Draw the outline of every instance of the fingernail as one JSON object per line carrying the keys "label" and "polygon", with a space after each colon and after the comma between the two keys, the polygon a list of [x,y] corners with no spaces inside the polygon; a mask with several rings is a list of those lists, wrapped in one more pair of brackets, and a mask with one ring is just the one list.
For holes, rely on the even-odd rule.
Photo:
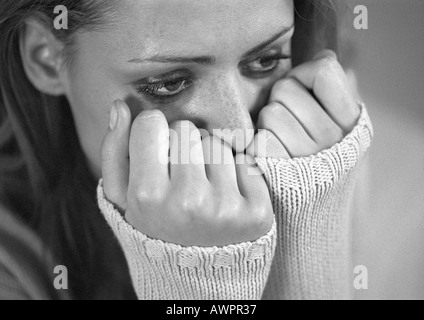
{"label": "fingernail", "polygon": [[137,116],[144,119],[163,119],[163,113],[158,110],[147,110],[142,112]]}
{"label": "fingernail", "polygon": [[110,113],[110,121],[109,126],[111,130],[114,130],[116,127],[118,120],[118,114],[117,103],[115,102],[112,107]]}

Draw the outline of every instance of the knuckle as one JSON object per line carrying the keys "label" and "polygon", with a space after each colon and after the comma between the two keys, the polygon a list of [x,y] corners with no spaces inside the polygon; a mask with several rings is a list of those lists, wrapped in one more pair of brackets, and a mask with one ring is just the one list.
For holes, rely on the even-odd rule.
{"label": "knuckle", "polygon": [[189,198],[185,198],[186,200],[181,205],[184,210],[185,216],[191,220],[189,221],[194,221],[199,224],[212,227],[221,226],[225,227],[237,225],[240,223],[240,218],[245,212],[245,206],[243,201],[232,192],[222,193],[224,192],[219,192],[212,198],[208,196],[203,196]]}
{"label": "knuckle", "polygon": [[209,222],[210,225],[214,225],[219,228],[234,229],[238,229],[243,221],[240,219],[243,219],[246,212],[245,208],[244,203],[233,198],[232,201],[223,201],[218,205],[216,206],[214,211],[212,215],[205,216],[204,219]]}
{"label": "knuckle", "polygon": [[211,207],[209,203],[208,198],[205,192],[200,188],[194,192],[191,190],[185,190],[176,194],[176,204],[177,210],[179,214],[184,216],[190,220],[194,219],[198,219],[209,215],[209,210]]}
{"label": "knuckle", "polygon": [[285,92],[291,92],[295,89],[299,87],[298,83],[295,79],[291,78],[285,78],[276,82],[272,90],[271,95],[271,96],[276,98]]}
{"label": "knuckle", "polygon": [[146,187],[142,186],[138,186],[136,189],[135,194],[135,198],[139,206],[146,207],[146,206],[151,207],[160,205],[163,201],[163,190],[160,188],[152,186]]}
{"label": "knuckle", "polygon": [[277,114],[281,113],[283,108],[284,108],[280,103],[276,102],[272,102],[263,108],[260,113],[260,117],[265,120],[272,118]]}
{"label": "knuckle", "polygon": [[180,212],[191,217],[192,216],[200,215],[199,214],[203,208],[203,203],[200,197],[193,197],[191,198],[185,197],[181,199],[180,200],[178,206]]}
{"label": "knuckle", "polygon": [[263,128],[267,128],[272,125],[275,121],[275,119],[284,119],[286,114],[287,114],[287,110],[285,106],[279,103],[274,101],[269,104],[262,109],[260,113],[258,118],[258,122],[259,126]]}
{"label": "knuckle", "polygon": [[326,77],[340,74],[341,68],[336,56],[328,55],[318,61],[318,75]]}

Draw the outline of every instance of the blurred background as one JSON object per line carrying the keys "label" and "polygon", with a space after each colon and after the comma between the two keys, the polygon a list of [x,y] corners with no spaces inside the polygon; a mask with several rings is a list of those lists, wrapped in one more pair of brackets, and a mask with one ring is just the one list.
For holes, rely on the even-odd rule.
{"label": "blurred background", "polygon": [[[348,3],[350,12],[343,25],[342,38],[345,44],[343,49],[347,62],[354,70],[357,76],[361,94],[368,107],[375,129],[376,134],[373,147],[357,191],[358,197],[354,221],[354,265],[365,265],[369,272],[369,289],[365,291],[356,291],[357,299],[424,299],[424,0],[339,0]],[[369,30],[356,30],[353,25],[354,16],[353,11],[356,5],[364,5],[368,8],[369,20]]]}

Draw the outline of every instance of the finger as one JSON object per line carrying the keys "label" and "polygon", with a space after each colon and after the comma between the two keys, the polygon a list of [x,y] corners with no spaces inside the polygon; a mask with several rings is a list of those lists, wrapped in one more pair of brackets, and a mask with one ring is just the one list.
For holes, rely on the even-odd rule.
{"label": "finger", "polygon": [[316,143],[311,138],[299,122],[286,107],[276,102],[273,102],[262,109],[260,113],[258,123],[257,125],[258,129],[264,129],[273,133],[283,145],[289,154],[291,158],[308,156],[312,154],[320,151]]}
{"label": "finger", "polygon": [[242,196],[246,199],[253,202],[259,199],[269,199],[269,192],[265,181],[262,175],[262,173],[257,166],[254,158],[249,155],[243,154],[237,154],[235,159],[236,163],[236,167],[237,179],[238,187]]}
{"label": "finger", "polygon": [[129,140],[131,124],[131,113],[126,103],[120,100],[114,102],[110,114],[110,123],[108,131],[103,141],[101,150],[102,160],[102,172],[104,192],[106,196],[116,207],[124,212],[126,209],[126,198],[128,186],[129,172]]}
{"label": "finger", "polygon": [[167,121],[163,113],[157,110],[142,111],[136,118],[133,123],[130,136],[130,144],[129,148],[130,162],[130,171],[131,175],[129,181],[130,187],[145,186],[150,189],[159,190],[164,187],[169,183],[169,163],[168,159],[169,151],[169,129]]}
{"label": "finger", "polygon": [[274,217],[271,196],[265,180],[254,159],[250,155],[242,154],[237,154],[235,158],[236,159],[237,181],[239,190],[246,202],[247,208],[244,216],[240,223],[246,223],[253,225],[257,231],[261,230],[261,234],[268,232],[274,221]]}
{"label": "finger", "polygon": [[200,132],[192,122],[188,121],[178,121],[170,125],[170,158],[171,162],[170,171],[171,180],[177,180],[182,178],[186,181],[198,179],[202,179],[206,180],[206,173],[204,160],[202,140]]}
{"label": "finger", "polygon": [[293,78],[287,78],[279,81],[275,84],[271,93],[270,98],[270,102],[277,102],[285,106],[297,120],[315,143],[319,145],[321,150],[322,149],[328,148],[341,141],[343,137],[343,130],[338,126],[321,106],[300,82]]}
{"label": "finger", "polygon": [[294,78],[304,85],[307,89],[312,90],[315,96],[332,119],[336,123],[346,132],[350,132],[356,124],[359,117],[359,107],[348,83],[348,81],[343,69],[337,60],[335,53],[329,50],[325,50],[318,54],[313,61],[308,62],[301,65],[291,71],[287,76]]}
{"label": "finger", "polygon": [[255,136],[252,142],[246,150],[246,153],[253,157],[264,158],[289,159],[291,158],[289,154],[283,145],[273,133],[267,130],[261,129]]}
{"label": "finger", "polygon": [[354,96],[355,97],[357,101],[362,101],[362,99],[359,90],[359,86],[356,74],[355,73],[352,69],[348,69],[346,72],[347,79]]}
{"label": "finger", "polygon": [[233,153],[231,146],[217,137],[212,135],[204,136],[202,143],[205,162],[205,168],[207,177],[211,184],[217,187],[226,186],[232,186],[237,189],[237,181],[235,165]]}

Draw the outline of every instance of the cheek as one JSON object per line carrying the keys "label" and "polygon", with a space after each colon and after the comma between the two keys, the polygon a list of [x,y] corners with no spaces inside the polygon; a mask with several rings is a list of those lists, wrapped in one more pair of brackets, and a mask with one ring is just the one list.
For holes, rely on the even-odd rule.
{"label": "cheek", "polygon": [[115,87],[107,83],[102,76],[94,73],[85,73],[81,72],[74,75],[71,79],[67,97],[70,104],[78,137],[82,148],[89,161],[90,166],[98,179],[101,175],[101,159],[100,154],[102,141],[107,131],[109,122],[109,114],[113,101],[120,97]]}

